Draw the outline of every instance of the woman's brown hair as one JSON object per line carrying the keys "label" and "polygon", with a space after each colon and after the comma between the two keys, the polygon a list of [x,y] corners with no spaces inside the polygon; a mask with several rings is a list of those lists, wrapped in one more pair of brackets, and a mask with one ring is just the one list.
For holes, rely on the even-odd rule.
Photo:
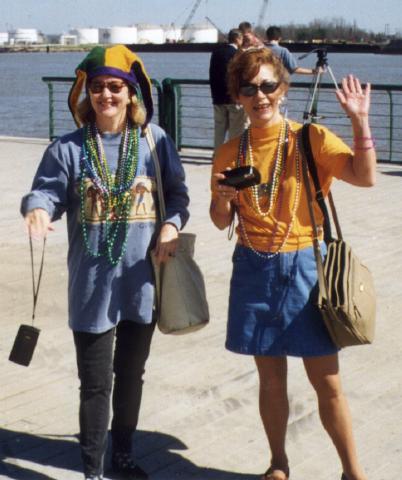
{"label": "woman's brown hair", "polygon": [[289,74],[282,62],[278,57],[273,54],[269,48],[252,48],[245,51],[237,53],[232,59],[228,67],[227,79],[228,91],[234,101],[239,97],[240,86],[247,83],[257,75],[262,65],[271,65],[278,80],[288,88],[289,82]]}

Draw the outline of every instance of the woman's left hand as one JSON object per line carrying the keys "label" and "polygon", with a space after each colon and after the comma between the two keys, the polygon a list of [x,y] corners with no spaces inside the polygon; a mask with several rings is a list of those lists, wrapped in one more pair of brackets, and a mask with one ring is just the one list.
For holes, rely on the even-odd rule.
{"label": "woman's left hand", "polygon": [[174,256],[177,248],[178,236],[178,230],[174,225],[169,223],[162,224],[162,226],[157,242],[154,253],[157,263],[167,262],[170,258]]}
{"label": "woman's left hand", "polygon": [[369,82],[363,91],[360,80],[352,75],[349,75],[342,80],[342,89],[336,91],[337,98],[341,106],[347,115],[352,118],[356,118],[367,117],[369,113],[371,86]]}

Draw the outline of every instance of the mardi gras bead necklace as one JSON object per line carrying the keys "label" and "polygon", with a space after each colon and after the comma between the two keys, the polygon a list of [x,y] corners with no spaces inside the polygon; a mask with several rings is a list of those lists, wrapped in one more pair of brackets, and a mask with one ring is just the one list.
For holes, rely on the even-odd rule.
{"label": "mardi gras bead necklace", "polygon": [[[114,176],[111,171],[105,154],[101,136],[95,123],[84,126],[84,132],[83,153],[81,163],[80,188],[80,215],[83,238],[87,253],[94,257],[106,256],[111,265],[117,265],[123,256],[127,248],[128,226],[128,220],[132,204],[132,196],[130,191],[137,173],[139,136],[138,129],[127,122],[122,132],[117,167]],[[100,199],[102,207],[102,216],[98,239],[98,247],[95,251],[91,248],[88,236],[88,223],[85,212],[86,185],[89,177]],[[115,254],[116,242],[121,231],[123,232],[123,240],[117,256]]]}
{"label": "mardi gras bead necklace", "polygon": [[[271,214],[278,197],[281,178],[286,166],[286,155],[289,138],[289,126],[287,121],[283,120],[278,137],[277,146],[271,174],[269,182],[265,186],[268,192],[268,209],[264,211],[261,207],[260,203],[259,194],[261,190],[261,185],[256,185],[251,187],[252,206],[258,215],[265,217]],[[245,135],[241,137],[241,143],[239,151],[246,151],[248,155],[248,163],[252,166],[254,166],[254,158],[252,145],[251,130],[252,129],[248,128]]]}
{"label": "mardi gras bead necklace", "polygon": [[[296,177],[296,187],[295,196],[292,208],[290,219],[283,239],[277,250],[274,252],[265,253],[255,250],[248,236],[244,220],[238,209],[239,224],[241,235],[244,239],[247,246],[258,256],[265,259],[271,259],[280,253],[286,244],[292,230],[298,208],[300,203],[301,189],[301,166],[300,159],[298,138],[296,136],[295,143],[295,155]],[[286,163],[289,127],[286,121],[286,139],[282,141],[286,147],[282,150],[285,152],[281,160],[277,162],[279,156],[277,155],[275,163],[281,163],[280,168],[275,165],[273,172],[277,171],[277,182],[276,192],[273,196],[271,187],[271,194],[270,198],[269,211],[263,212],[260,207],[258,201],[258,192],[253,195],[255,210],[262,216],[266,216],[273,211],[274,204],[277,204],[278,214],[281,210],[283,197],[283,188],[280,188],[286,175]],[[270,236],[273,241],[278,231],[280,221],[276,221],[274,230]],[[282,128],[278,142],[279,143],[282,136]],[[250,155],[250,148],[249,151],[249,157]]]}

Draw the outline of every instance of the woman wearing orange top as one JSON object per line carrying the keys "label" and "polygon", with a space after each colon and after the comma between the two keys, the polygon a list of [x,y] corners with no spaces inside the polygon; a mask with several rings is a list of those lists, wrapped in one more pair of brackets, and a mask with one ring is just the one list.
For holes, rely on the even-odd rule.
{"label": "woman wearing orange top", "polygon": [[[229,67],[228,78],[229,90],[233,98],[242,105],[250,120],[250,126],[243,135],[221,146],[216,153],[211,180],[212,196],[210,212],[213,223],[220,229],[229,228],[236,210],[239,221],[236,230],[238,239],[233,256],[233,269],[230,293],[226,348],[234,352],[254,356],[260,379],[259,408],[271,452],[270,465],[261,480],[288,480],[289,466],[285,445],[289,408],[287,392],[287,355],[301,357],[309,380],[317,393],[320,417],[338,452],[343,468],[342,480],[367,480],[357,458],[350,415],[340,381],[337,349],[326,330],[317,308],[311,300],[311,293],[318,280],[312,244],[312,230],[303,180],[299,136],[301,124],[283,118],[280,112],[280,101],[287,92],[289,84],[288,74],[279,60],[265,48],[248,50],[236,56]],[[354,152],[340,139],[323,126],[315,125],[310,128],[310,140],[322,188],[326,196],[334,177],[357,186],[372,186],[375,181],[376,156],[369,126],[370,84],[363,90],[358,79],[350,75],[342,81],[342,89],[336,93],[337,99],[351,121],[355,144]],[[225,177],[221,172],[245,164],[255,165],[261,175],[261,184],[238,191],[218,182]],[[315,217],[322,219],[321,211],[316,204]]]}

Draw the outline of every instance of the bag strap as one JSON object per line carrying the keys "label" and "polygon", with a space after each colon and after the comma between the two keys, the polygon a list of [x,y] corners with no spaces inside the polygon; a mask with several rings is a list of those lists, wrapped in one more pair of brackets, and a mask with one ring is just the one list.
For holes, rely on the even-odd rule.
{"label": "bag strap", "polygon": [[[319,240],[318,230],[314,212],[313,202],[314,201],[310,184],[307,155],[302,141],[302,146],[301,150],[302,156],[302,167],[303,179],[307,195],[307,202],[313,230],[313,242],[314,252],[317,268],[319,290],[321,294],[325,299],[329,299],[329,292],[327,283],[324,272],[324,267],[321,248]],[[302,130],[302,135],[306,130],[308,134],[308,128],[304,130],[305,124]]]}
{"label": "bag strap", "polygon": [[30,250],[31,262],[32,283],[33,289],[33,301],[32,322],[32,326],[34,326],[35,314],[38,297],[39,289],[42,276],[44,261],[44,257],[46,241],[46,237],[44,237],[43,242],[42,252],[37,283],[36,284],[35,280],[34,259],[32,238],[30,234],[29,237]]}
{"label": "bag strap", "polygon": [[151,129],[151,128],[147,126],[145,134],[151,153],[154,165],[157,190],[158,199],[159,207],[159,212],[161,224],[165,220],[166,216],[166,208],[165,201],[163,193],[163,187],[162,178],[159,159]]}
{"label": "bag strap", "polygon": [[[307,162],[308,169],[314,184],[316,194],[315,198],[322,212],[324,218],[324,222],[323,226],[324,230],[324,240],[327,244],[334,238],[332,237],[331,224],[327,206],[325,202],[319,179],[316,165],[312,151],[309,132],[311,124],[307,123],[303,125],[301,132],[302,145],[305,159]],[[328,198],[332,216],[337,234],[337,238],[342,239],[342,233],[333,198],[331,191],[328,191]]]}

